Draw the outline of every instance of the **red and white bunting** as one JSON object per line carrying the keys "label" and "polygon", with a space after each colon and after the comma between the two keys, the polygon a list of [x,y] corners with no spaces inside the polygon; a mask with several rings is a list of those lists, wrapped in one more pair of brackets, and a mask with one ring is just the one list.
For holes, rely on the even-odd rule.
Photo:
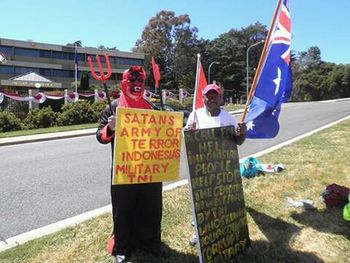
{"label": "red and white bunting", "polygon": [[64,96],[54,95],[46,95],[46,98],[49,99],[55,100],[59,100],[64,98]]}
{"label": "red and white bunting", "polygon": [[95,100],[100,101],[107,99],[106,98],[106,94],[103,90],[102,92],[99,92],[95,93]]}
{"label": "red and white bunting", "polygon": [[40,92],[38,93],[37,94],[33,96],[32,101],[36,103],[40,103],[40,104],[45,102],[46,100],[46,95],[44,93]]}
{"label": "red and white bunting", "polygon": [[149,99],[153,96],[153,93],[151,91],[145,90],[144,93],[144,98]]}
{"label": "red and white bunting", "polygon": [[83,97],[88,98],[96,95],[94,94],[96,93],[78,93],[79,97]]}
{"label": "red and white bunting", "polygon": [[5,96],[14,100],[19,101],[26,101],[24,102],[32,100],[32,97],[30,96],[22,96],[15,94],[12,95],[4,93],[4,97]]}
{"label": "red and white bunting", "polygon": [[70,102],[74,102],[78,101],[79,97],[79,94],[75,92],[73,92],[67,95],[67,101]]}

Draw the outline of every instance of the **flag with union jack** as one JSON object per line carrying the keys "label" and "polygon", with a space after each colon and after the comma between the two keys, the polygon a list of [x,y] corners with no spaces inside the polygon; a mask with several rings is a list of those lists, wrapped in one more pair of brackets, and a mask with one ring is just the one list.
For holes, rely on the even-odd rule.
{"label": "flag with union jack", "polygon": [[281,104],[288,101],[290,99],[292,87],[290,60],[291,30],[291,21],[288,0],[279,0],[274,18],[270,29],[270,33],[264,47],[265,52],[261,57],[262,62],[261,70],[257,72],[256,81],[255,91],[248,109],[248,113],[246,118],[247,130],[246,138],[273,138],[278,134],[279,128],[278,118],[281,110]]}

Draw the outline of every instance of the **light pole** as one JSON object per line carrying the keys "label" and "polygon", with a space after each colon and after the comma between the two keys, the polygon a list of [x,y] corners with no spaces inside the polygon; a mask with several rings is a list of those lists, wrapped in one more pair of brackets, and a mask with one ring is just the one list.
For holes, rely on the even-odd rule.
{"label": "light pole", "polygon": [[248,101],[249,83],[249,52],[251,48],[260,44],[264,42],[264,40],[262,40],[258,42],[254,44],[253,44],[247,48],[246,55],[246,98]]}
{"label": "light pole", "polygon": [[216,61],[214,61],[210,63],[208,70],[208,84],[210,84],[210,74],[211,68],[213,64],[220,64],[220,62]]}

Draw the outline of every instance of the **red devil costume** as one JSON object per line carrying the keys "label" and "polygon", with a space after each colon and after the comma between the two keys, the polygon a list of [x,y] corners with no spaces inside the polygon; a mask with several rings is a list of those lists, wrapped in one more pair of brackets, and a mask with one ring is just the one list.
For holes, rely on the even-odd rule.
{"label": "red devil costume", "polygon": [[[115,243],[113,251],[113,255],[124,255],[127,259],[132,252],[138,249],[152,254],[156,256],[161,256],[160,246],[161,234],[162,202],[162,183],[148,183],[146,184],[111,185],[111,193],[113,220],[114,226],[113,231],[115,239]],[[117,107],[132,108],[151,109],[152,107],[143,97],[145,86],[146,73],[140,66],[133,66],[125,71],[121,83],[122,92],[120,97],[112,102],[112,109],[115,113]],[[112,151],[113,156],[114,142],[114,132],[108,124],[108,120],[113,114],[108,106],[102,114],[99,126],[96,135],[98,141],[103,144],[111,143]]]}

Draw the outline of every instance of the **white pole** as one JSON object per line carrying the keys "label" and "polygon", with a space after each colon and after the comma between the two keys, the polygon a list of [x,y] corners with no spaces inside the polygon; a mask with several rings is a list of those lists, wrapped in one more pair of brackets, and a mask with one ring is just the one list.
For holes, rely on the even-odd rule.
{"label": "white pole", "polygon": [[208,84],[212,84],[210,82],[210,77],[211,67],[215,64],[220,64],[220,62],[214,61],[209,65],[208,72]]}
{"label": "white pole", "polygon": [[77,53],[77,46],[75,42],[75,62],[74,60],[75,68],[75,91],[77,94],[77,79],[78,69],[77,60],[78,62]]}
{"label": "white pole", "polygon": [[94,102],[98,102],[99,101],[98,94],[98,89],[94,89],[95,96],[94,97]]}
{"label": "white pole", "polygon": [[183,90],[181,87],[179,90],[179,100],[182,105],[183,102]]}
{"label": "white pole", "polygon": [[251,48],[256,46],[264,42],[264,40],[262,40],[258,42],[253,44],[247,48],[246,53],[246,101],[248,100],[249,90],[249,52]]}
{"label": "white pole", "polygon": [[64,91],[64,102],[65,106],[67,103],[67,99],[68,93],[66,88]]}
{"label": "white pole", "polygon": [[32,91],[30,88],[28,91],[29,98],[30,98],[28,102],[29,102],[29,111],[32,110],[32,94],[33,96]]}

